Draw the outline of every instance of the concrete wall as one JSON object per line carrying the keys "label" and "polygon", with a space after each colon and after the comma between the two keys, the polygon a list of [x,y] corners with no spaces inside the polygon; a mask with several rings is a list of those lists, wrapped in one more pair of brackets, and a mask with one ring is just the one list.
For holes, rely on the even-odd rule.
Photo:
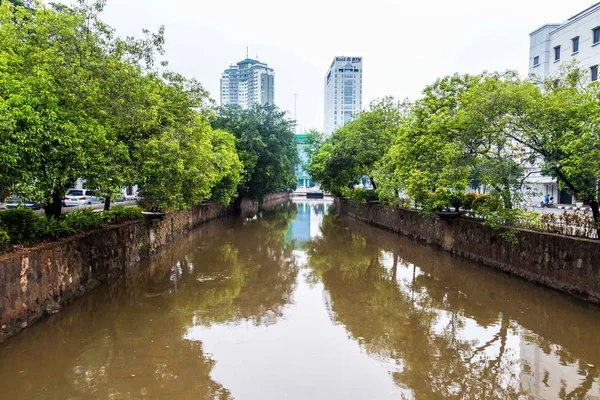
{"label": "concrete wall", "polygon": [[335,206],[338,212],[364,222],[436,245],[453,253],[526,279],[584,299],[594,303],[600,303],[600,241],[522,230],[518,230],[518,243],[509,243],[500,236],[502,231],[489,228],[479,222],[467,219],[459,218],[449,220],[421,214],[414,211],[376,204],[370,204],[359,207],[347,200],[336,199]]}
{"label": "concrete wall", "polygon": [[[258,212],[259,205],[254,202],[244,200],[238,208],[230,208],[211,203],[195,207],[188,211],[168,214],[164,219],[151,221],[135,221],[102,229],[34,247],[0,255],[0,342],[46,315],[58,312],[64,305],[99,285],[118,276],[144,258],[176,240],[180,236],[201,223],[220,217],[233,214]],[[273,207],[289,198],[288,192],[267,196],[262,203],[265,208]]]}

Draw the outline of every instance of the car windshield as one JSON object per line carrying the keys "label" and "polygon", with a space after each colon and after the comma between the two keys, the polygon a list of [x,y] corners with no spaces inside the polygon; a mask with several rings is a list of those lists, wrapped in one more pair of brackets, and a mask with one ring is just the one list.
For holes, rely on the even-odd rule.
{"label": "car windshield", "polygon": [[67,194],[67,195],[72,196],[81,196],[83,195],[83,191],[81,190],[69,190]]}

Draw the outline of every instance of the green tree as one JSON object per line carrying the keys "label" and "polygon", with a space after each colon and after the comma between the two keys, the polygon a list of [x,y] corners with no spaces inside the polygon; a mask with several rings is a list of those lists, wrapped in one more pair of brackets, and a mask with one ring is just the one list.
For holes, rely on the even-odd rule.
{"label": "green tree", "polygon": [[313,156],[317,153],[319,149],[323,144],[326,139],[323,133],[317,130],[313,129],[306,134],[305,150],[306,154],[306,161],[303,167],[307,172],[310,167],[311,161]]}
{"label": "green tree", "polygon": [[213,153],[212,165],[216,170],[217,175],[215,181],[212,191],[212,200],[216,201],[224,205],[230,204],[238,195],[237,190],[242,178],[243,170],[243,165],[238,156],[235,145],[236,141],[235,137],[227,131],[219,130],[213,130],[211,138]]}
{"label": "green tree", "polygon": [[[31,8],[32,6],[33,5],[31,0],[8,0],[8,3],[10,3],[16,7],[20,6],[21,7]],[[7,1],[5,0],[0,0],[0,5],[1,5]]]}
{"label": "green tree", "polygon": [[510,137],[514,129],[514,122],[523,114],[522,101],[538,90],[531,82],[521,80],[515,72],[508,71],[504,73],[484,74],[478,77],[477,83],[471,86],[462,99],[463,106],[456,114],[464,129],[461,139],[468,154],[475,155],[471,159],[471,177],[476,175],[479,185],[484,185],[494,195],[501,199],[504,210],[510,210],[521,201],[525,183],[524,165],[528,160],[524,156],[521,145]]}
{"label": "green tree", "polygon": [[528,160],[523,155],[522,146],[511,137],[515,124],[524,113],[522,104],[525,99],[537,90],[531,82],[523,81],[514,72],[485,74],[476,76],[456,75],[440,79],[424,90],[424,95],[412,105],[394,143],[378,165],[376,176],[381,183],[379,194],[381,199],[397,197],[399,191],[406,193],[426,210],[437,210],[441,208],[460,207],[462,194],[469,182],[485,188],[494,199],[476,211],[491,225],[516,223],[523,213],[514,206],[521,201],[525,185],[524,165]]}
{"label": "green tree", "polygon": [[423,204],[427,202],[429,193],[441,189],[445,189],[462,191],[466,188],[468,175],[472,156],[468,154],[461,138],[465,128],[455,116],[462,107],[461,97],[477,79],[468,75],[455,75],[437,80],[434,84],[425,88],[424,95],[411,106],[392,145],[378,163],[375,175],[380,184],[379,192],[381,197],[396,197],[399,191],[405,192],[418,203]]}
{"label": "green tree", "polygon": [[[576,198],[589,204],[592,210],[595,221],[600,224],[600,212],[599,208],[600,194],[599,178],[600,174],[600,136],[598,128],[600,121],[600,86],[596,83],[588,83],[585,70],[569,67],[563,71],[559,77],[545,83],[543,90],[530,90],[527,96],[521,95],[515,100],[523,110],[522,115],[513,123],[513,128],[509,133],[509,137],[529,150],[529,160],[540,162],[544,173],[556,178],[560,186],[565,188]],[[597,235],[600,237],[600,226]]]}
{"label": "green tree", "polygon": [[256,105],[248,109],[243,109],[238,106],[225,106],[218,109],[217,116],[212,123],[214,129],[223,129],[233,134],[236,138],[236,146],[239,157],[243,165],[243,176],[238,188],[239,198],[248,198],[261,201],[266,194],[291,188],[296,182],[294,166],[298,163],[298,157],[294,134],[294,121],[287,119],[284,112],[279,111],[274,105]]}
{"label": "green tree", "polygon": [[60,213],[60,203],[65,190],[75,181],[98,149],[120,149],[107,143],[110,139],[105,127],[86,113],[96,105],[98,85],[92,66],[83,64],[98,60],[88,55],[97,53],[97,42],[82,29],[85,24],[85,17],[78,13],[59,12],[39,6],[34,13],[30,10],[5,3],[0,6],[0,38],[2,45],[0,53],[0,85],[3,89],[0,105],[2,117],[2,133],[1,138],[3,151],[2,174],[6,180],[19,185],[20,191],[47,203],[47,212],[54,214]]}
{"label": "green tree", "polygon": [[[0,85],[3,89],[0,101],[2,118],[0,140],[3,146],[2,180],[15,186],[16,191],[45,203],[47,215],[58,216],[63,195],[70,185],[80,177],[88,179],[95,188],[110,192],[122,186],[128,171],[125,167],[129,156],[127,147],[118,137],[118,128],[126,122],[117,120],[115,105],[127,86],[136,86],[143,72],[131,62],[145,56],[140,48],[136,50],[134,44],[142,44],[131,39],[127,42],[115,39],[113,32],[97,18],[97,12],[102,11],[103,1],[88,6],[82,1],[73,9],[58,5],[51,9],[39,3],[33,10],[4,3],[0,8],[0,35],[2,42],[0,49]],[[128,83],[117,78],[129,77]]]}
{"label": "green tree", "polygon": [[323,188],[335,194],[340,194],[343,187],[351,187],[363,176],[368,176],[373,186],[378,187],[374,177],[374,166],[383,156],[395,137],[404,117],[405,104],[398,102],[389,96],[380,100],[372,102],[369,109],[360,113],[357,118],[339,129],[313,153],[308,171],[315,180],[321,182]]}
{"label": "green tree", "polygon": [[103,0],[89,4],[82,0],[72,9],[58,4],[50,8],[38,3],[34,10],[3,3],[0,7],[0,132],[0,143],[3,149],[0,159],[0,184],[46,204],[46,214],[59,217],[63,194],[79,178],[86,178],[88,187],[101,192],[108,199],[123,186],[138,183],[151,208],[176,209],[186,207],[212,197],[226,204],[233,199],[232,188],[239,183],[241,166],[234,147],[234,138],[224,132],[214,132],[207,121],[212,117],[212,101],[200,83],[176,73],[156,68],[156,56],[163,53],[164,31],[161,27],[155,34],[145,30],[142,39],[121,39],[97,17],[104,5]]}

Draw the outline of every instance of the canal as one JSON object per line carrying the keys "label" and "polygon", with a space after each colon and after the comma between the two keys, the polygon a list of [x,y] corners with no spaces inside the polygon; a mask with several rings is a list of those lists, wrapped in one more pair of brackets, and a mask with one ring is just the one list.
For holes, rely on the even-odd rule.
{"label": "canal", "polygon": [[0,345],[0,399],[475,399],[600,399],[600,313],[599,308],[387,232],[332,215],[329,202],[304,202],[288,204],[253,218],[233,218],[207,223],[112,284],[98,289]]}

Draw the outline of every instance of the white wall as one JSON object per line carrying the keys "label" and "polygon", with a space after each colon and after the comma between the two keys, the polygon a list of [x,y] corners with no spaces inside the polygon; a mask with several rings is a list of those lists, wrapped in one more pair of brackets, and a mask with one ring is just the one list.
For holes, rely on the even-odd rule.
{"label": "white wall", "polygon": [[[562,24],[548,24],[533,32],[530,36],[530,46],[529,71],[536,74],[542,78],[547,78],[555,75],[560,71],[561,65],[576,61],[580,67],[587,68],[600,64],[600,44],[593,45],[593,36],[592,29],[600,26],[600,5],[587,11],[573,19]],[[572,38],[579,36],[579,51],[573,55],[572,46]],[[554,48],[561,45],[561,56],[559,61],[555,61]],[[540,57],[540,64],[536,67],[532,66],[535,55]]]}
{"label": "white wall", "polygon": [[[551,31],[555,29],[560,25],[556,24],[550,24],[542,27],[530,35],[530,46],[529,69],[529,74],[536,73],[540,78],[544,79],[549,76],[550,66],[553,55],[553,48],[551,44]],[[539,57],[539,65],[534,65],[534,61],[535,57]]]}
{"label": "white wall", "polygon": [[[554,47],[560,45],[561,47],[561,58],[559,62],[552,61],[550,64],[550,77],[558,72],[561,64],[571,62],[574,60],[578,62],[580,67],[588,68],[591,66],[600,64],[600,44],[593,45],[593,38],[592,29],[600,26],[600,6],[595,9],[571,22],[564,24],[556,30],[552,32],[551,37],[552,57],[554,57]],[[579,52],[574,55],[572,51],[572,43],[571,39],[576,36],[580,36],[579,43]]]}

